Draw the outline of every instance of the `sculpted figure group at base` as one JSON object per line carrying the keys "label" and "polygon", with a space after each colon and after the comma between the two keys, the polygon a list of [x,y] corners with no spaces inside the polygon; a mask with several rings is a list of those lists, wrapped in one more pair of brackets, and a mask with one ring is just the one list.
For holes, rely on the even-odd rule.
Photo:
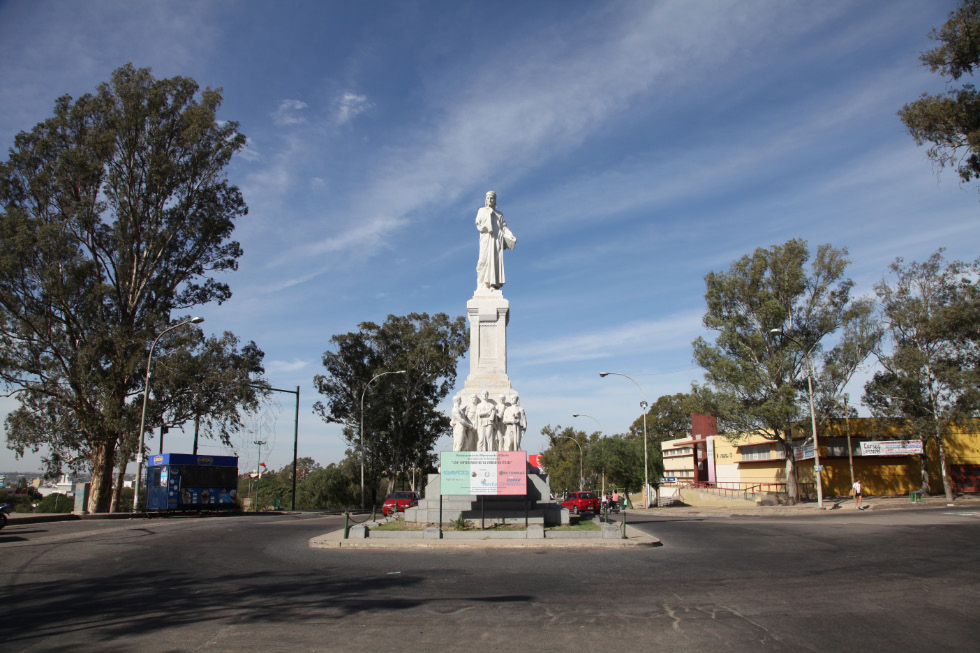
{"label": "sculpted figure group at base", "polygon": [[516,395],[508,404],[506,396],[500,394],[497,403],[490,399],[489,392],[485,390],[482,399],[475,394],[470,396],[470,402],[467,406],[462,405],[462,398],[457,396],[454,400],[451,422],[453,429],[453,451],[519,451],[522,438],[527,426],[526,415]]}

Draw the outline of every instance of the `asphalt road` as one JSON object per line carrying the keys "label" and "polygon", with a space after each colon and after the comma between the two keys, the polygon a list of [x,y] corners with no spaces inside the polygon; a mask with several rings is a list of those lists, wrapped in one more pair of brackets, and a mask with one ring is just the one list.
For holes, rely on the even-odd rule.
{"label": "asphalt road", "polygon": [[240,651],[244,650],[309,651],[535,650],[554,651],[631,650],[798,650],[833,651],[976,650],[980,632],[980,510],[933,509],[909,511],[823,513],[803,516],[755,517],[630,515],[630,520],[665,543],[657,548],[570,551],[563,549],[392,551],[312,549],[308,539],[340,526],[339,518],[307,515],[70,522],[10,525],[0,532],[0,651]]}

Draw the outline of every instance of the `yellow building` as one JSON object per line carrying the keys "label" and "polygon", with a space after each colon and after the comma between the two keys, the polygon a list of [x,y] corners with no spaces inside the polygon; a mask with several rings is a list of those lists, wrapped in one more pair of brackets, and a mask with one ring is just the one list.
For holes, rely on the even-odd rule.
{"label": "yellow building", "polygon": [[[900,422],[884,423],[867,418],[833,420],[824,424],[818,431],[820,465],[824,466],[821,478],[823,493],[828,496],[848,495],[853,478],[862,480],[865,493],[873,495],[897,495],[920,489],[922,484],[921,455],[901,451],[915,451],[922,441],[912,441],[904,448],[887,452],[888,447],[861,445],[865,442],[885,442],[895,445],[903,436]],[[666,485],[703,485],[737,493],[752,492],[785,492],[786,476],[785,452],[782,445],[759,434],[747,434],[736,438],[720,435],[669,440],[662,443]],[[948,474],[955,492],[980,492],[980,429],[957,429],[944,440]],[[809,428],[800,429],[794,442],[797,477],[804,495],[815,496],[814,451],[808,440]],[[925,444],[930,494],[940,494],[944,491],[936,442],[930,438]],[[699,457],[700,442],[705,444]]]}

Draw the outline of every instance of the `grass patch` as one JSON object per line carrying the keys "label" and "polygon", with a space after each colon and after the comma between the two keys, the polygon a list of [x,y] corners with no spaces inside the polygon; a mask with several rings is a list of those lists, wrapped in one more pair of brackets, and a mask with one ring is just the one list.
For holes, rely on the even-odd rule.
{"label": "grass patch", "polygon": [[468,520],[460,518],[447,523],[452,531],[475,531],[479,532],[502,531],[525,531],[524,523],[512,523],[508,524],[498,523],[487,523],[485,527],[481,529],[479,520]]}

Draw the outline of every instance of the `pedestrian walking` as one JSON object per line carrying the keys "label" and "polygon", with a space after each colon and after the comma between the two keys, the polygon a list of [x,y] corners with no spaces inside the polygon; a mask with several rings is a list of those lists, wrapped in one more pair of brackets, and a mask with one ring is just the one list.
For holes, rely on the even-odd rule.
{"label": "pedestrian walking", "polygon": [[850,494],[855,497],[856,509],[863,510],[862,491],[862,486],[861,479],[857,478],[853,484]]}

